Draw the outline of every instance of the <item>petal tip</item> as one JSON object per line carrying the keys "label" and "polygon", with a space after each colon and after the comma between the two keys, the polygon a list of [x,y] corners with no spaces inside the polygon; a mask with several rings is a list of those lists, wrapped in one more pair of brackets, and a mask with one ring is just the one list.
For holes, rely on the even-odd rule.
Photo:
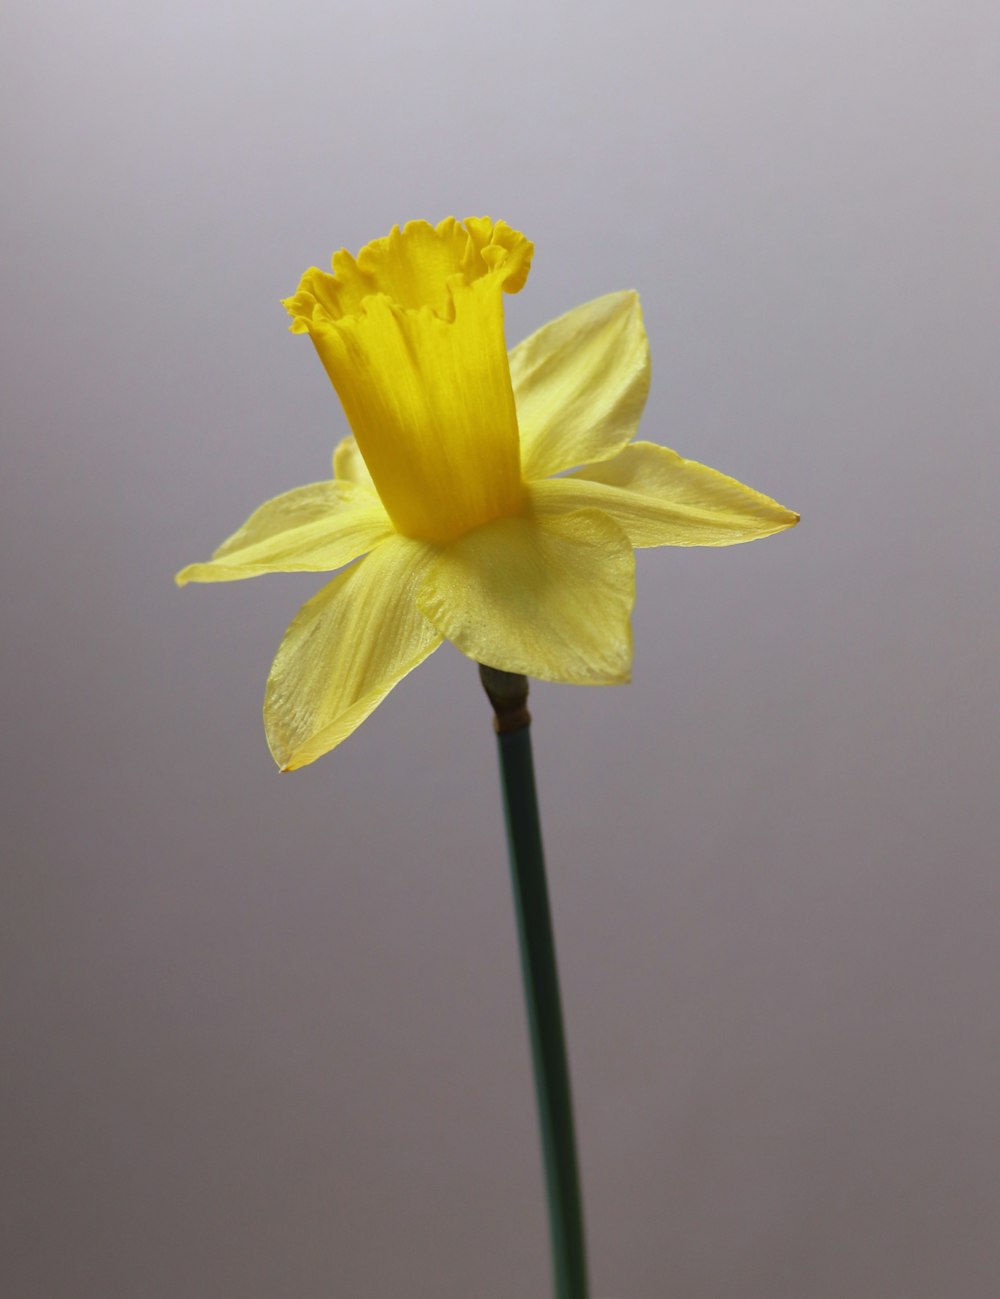
{"label": "petal tip", "polygon": [[789,530],[797,526],[801,520],[800,514],[784,507],[778,506],[783,516],[777,524],[775,531],[779,532]]}

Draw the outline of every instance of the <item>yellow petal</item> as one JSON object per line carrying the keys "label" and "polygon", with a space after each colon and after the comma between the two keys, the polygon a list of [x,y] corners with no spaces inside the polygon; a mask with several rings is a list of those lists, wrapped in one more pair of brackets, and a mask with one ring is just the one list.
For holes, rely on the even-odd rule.
{"label": "yellow petal", "polygon": [[637,293],[626,291],[610,294],[587,303],[548,323],[511,351],[509,359],[521,437],[522,474],[527,482],[615,455],[634,435],[648,395],[650,372],[649,350]]}
{"label": "yellow petal", "polygon": [[349,484],[326,481],[294,489],[263,504],[244,525],[214,552],[211,561],[189,565],[175,576],[177,584],[239,580],[271,572],[312,571],[332,571],[366,553],[392,533],[391,523],[377,497]]}
{"label": "yellow petal", "polygon": [[264,704],[265,729],[273,757],[284,771],[304,766],[336,746],[358,727],[396,684],[440,644],[442,637],[419,613],[415,598],[416,586],[433,552],[429,546],[393,535],[355,565],[338,575],[301,609],[287,631],[271,669]]}
{"label": "yellow petal", "polygon": [[634,596],[634,566],[631,548],[619,527],[597,511],[585,510],[575,514],[543,519],[517,517],[494,521],[448,545],[431,561],[418,594],[419,606],[431,622],[468,657],[492,667],[547,680],[579,684],[617,684],[629,680],[632,650],[629,618]]}
{"label": "yellow petal", "polygon": [[491,519],[519,511],[522,500],[517,422],[504,339],[502,293],[519,289],[530,264],[531,244],[508,227],[481,219],[432,227],[417,221],[362,250],[356,261],[343,253],[334,258],[335,276],[308,271],[297,294],[286,305],[295,318],[294,328],[308,331],[333,382],[377,490],[399,533],[445,542]]}
{"label": "yellow petal", "polygon": [[351,483],[375,494],[375,486],[353,435],[349,435],[341,440],[334,452],[333,467],[335,477],[338,481]]}
{"label": "yellow petal", "polygon": [[532,506],[542,515],[593,507],[603,510],[620,525],[634,546],[723,546],[754,540],[789,528],[798,522],[799,516],[743,484],[712,469],[684,458],[667,448],[644,442],[633,443],[613,459],[589,466],[568,477],[531,484]]}

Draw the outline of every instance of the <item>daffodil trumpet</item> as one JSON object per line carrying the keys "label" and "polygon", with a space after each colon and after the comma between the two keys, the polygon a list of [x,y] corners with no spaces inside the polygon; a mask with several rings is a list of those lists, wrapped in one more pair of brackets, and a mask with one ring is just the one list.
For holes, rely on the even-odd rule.
{"label": "daffodil trumpet", "polygon": [[342,570],[302,607],[281,642],[266,688],[263,720],[270,749],[282,771],[300,768],[331,750],[355,730],[397,683],[447,639],[469,658],[502,671],[571,684],[622,684],[631,678],[635,546],[723,546],[757,539],[792,526],[799,517],[753,489],[664,447],[634,440],[649,388],[649,350],[637,294],[614,292],[571,310],[506,351],[502,294],[519,292],[529,273],[533,244],[502,221],[448,219],[435,226],[416,220],[369,244],[356,256],[336,253],[331,273],[311,268],[286,304],[294,332],[309,334],[342,403],[351,431],[334,451],[333,477],[285,492],[262,506],[206,560],[180,571],[177,583],[239,580],[271,572]]}

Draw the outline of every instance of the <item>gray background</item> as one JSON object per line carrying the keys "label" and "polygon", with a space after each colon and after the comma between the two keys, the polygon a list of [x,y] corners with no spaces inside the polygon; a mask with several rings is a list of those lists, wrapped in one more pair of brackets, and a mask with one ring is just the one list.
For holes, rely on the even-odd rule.
{"label": "gray background", "polygon": [[319,579],[286,577],[177,593],[172,572],[207,552],[265,497],[324,475],[344,419],[308,341],[288,335],[279,302],[306,268],[414,216],[501,215],[536,240],[535,269],[507,315],[510,342],[579,301],[629,285],[642,292],[655,369],[644,434],[746,480],[804,515],[797,532],[734,550],[640,554],[634,684],[624,689],[535,688],[536,734],[596,1294],[624,1299],[986,1299],[1000,1288],[1000,1106],[997,609],[1000,12],[992,2],[541,4],[16,2],[1,21],[7,197],[3,222],[3,822],[0,1293],[13,1299],[539,1298],[547,1294],[547,1248],[530,1076],[488,712],[471,665],[448,646],[410,677],[340,751],[293,777],[275,775],[258,716],[267,669],[288,620]]}

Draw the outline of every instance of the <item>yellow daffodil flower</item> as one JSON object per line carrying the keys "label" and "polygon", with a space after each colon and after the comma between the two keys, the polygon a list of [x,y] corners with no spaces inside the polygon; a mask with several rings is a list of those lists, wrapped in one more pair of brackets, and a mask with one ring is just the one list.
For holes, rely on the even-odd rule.
{"label": "yellow daffodil flower", "polygon": [[263,505],[206,561],[178,573],[177,583],[237,580],[269,572],[343,570],[302,607],[282,640],[267,686],[263,716],[271,752],[284,771],[308,764],[347,738],[402,678],[447,639],[472,660],[503,670],[560,683],[621,684],[630,677],[635,546],[733,545],[787,529],[799,516],[734,480],[653,443],[633,441],[649,387],[649,352],[637,295],[629,290],[598,298],[547,324],[507,354],[501,294],[519,292],[528,277],[533,244],[502,221],[410,222],[352,256],[344,250],[333,257],[333,275],[310,268],[287,305],[294,332],[310,334],[353,429],[334,452],[332,479],[293,489]]}

